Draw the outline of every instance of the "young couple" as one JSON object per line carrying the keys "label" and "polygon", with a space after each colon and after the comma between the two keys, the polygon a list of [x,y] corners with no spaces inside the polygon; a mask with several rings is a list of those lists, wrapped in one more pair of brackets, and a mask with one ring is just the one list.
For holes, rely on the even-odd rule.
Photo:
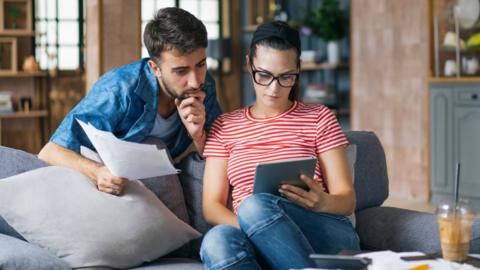
{"label": "young couple", "polygon": [[[345,217],[353,212],[355,207],[355,195],[344,149],[348,142],[332,112],[324,106],[305,104],[297,100],[299,82],[301,45],[298,32],[282,22],[261,24],[254,33],[246,60],[256,95],[256,102],[251,106],[221,115],[215,95],[215,85],[206,68],[207,33],[203,24],[191,14],[176,7],[158,10],[154,19],[146,25],[144,40],[150,57],[112,71],[101,77],[88,94],[66,117],[48,143],[39,154],[40,158],[52,164],[67,166],[81,171],[94,181],[100,191],[120,195],[127,180],[112,175],[108,169],[80,156],[78,152],[80,145],[92,146],[74,119],[88,121],[100,129],[110,131],[123,140],[140,142],[148,136],[155,136],[163,140],[173,157],[183,152],[192,141],[206,159],[203,196],[203,210],[207,221],[215,226],[205,235],[200,252],[201,258],[207,269],[282,269],[312,267],[313,263],[307,256],[312,253],[336,253],[343,249],[359,249],[359,241],[351,222]],[[254,170],[256,162],[316,156],[318,160],[313,179],[303,175],[299,178],[309,186],[308,191],[289,185],[279,187],[280,196],[261,194],[252,195]],[[227,207],[230,186],[233,203],[233,211]]]}

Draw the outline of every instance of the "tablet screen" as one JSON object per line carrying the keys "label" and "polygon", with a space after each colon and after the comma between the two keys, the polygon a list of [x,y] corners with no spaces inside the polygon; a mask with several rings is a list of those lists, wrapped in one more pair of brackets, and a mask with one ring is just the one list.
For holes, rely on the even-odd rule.
{"label": "tablet screen", "polygon": [[299,178],[299,174],[305,174],[313,179],[317,158],[313,157],[306,158],[285,160],[257,164],[255,172],[253,194],[262,193],[269,193],[279,195],[278,189],[280,185],[285,183],[295,185],[307,189],[309,188]]}

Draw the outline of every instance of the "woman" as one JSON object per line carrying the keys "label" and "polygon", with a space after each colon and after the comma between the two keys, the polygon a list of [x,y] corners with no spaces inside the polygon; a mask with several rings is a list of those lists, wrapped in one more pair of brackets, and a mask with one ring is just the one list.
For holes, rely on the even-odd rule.
{"label": "woman", "polygon": [[[298,32],[281,21],[260,25],[254,34],[246,62],[252,77],[257,101],[251,106],[222,115],[214,123],[208,136],[204,152],[206,159],[203,195],[203,209],[206,220],[216,226],[207,233],[203,241],[200,254],[206,269],[283,269],[313,267],[313,262],[307,257],[313,253],[338,253],[341,249],[359,250],[359,240],[351,223],[345,216],[352,214],[355,206],[355,195],[344,149],[348,142],[335,117],[325,106],[305,104],[295,100],[300,72],[300,40]],[[301,174],[300,179],[308,185],[309,191],[285,183],[279,188],[280,196],[264,193],[252,195],[255,165],[260,162],[300,158],[318,157],[314,179]],[[230,186],[232,186],[233,212],[227,206]]]}

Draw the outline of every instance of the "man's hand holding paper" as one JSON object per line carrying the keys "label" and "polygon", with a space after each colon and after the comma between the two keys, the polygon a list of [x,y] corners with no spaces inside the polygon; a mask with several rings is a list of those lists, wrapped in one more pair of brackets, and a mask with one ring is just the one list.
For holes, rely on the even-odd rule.
{"label": "man's hand holding paper", "polygon": [[93,125],[85,123],[77,118],[78,122],[83,129],[106,167],[100,167],[97,173],[97,187],[102,191],[114,194],[120,194],[124,185],[128,179],[139,179],[179,173],[172,164],[165,149],[160,150],[154,145],[149,145],[124,141],[117,138],[110,132],[103,131],[96,129]]}

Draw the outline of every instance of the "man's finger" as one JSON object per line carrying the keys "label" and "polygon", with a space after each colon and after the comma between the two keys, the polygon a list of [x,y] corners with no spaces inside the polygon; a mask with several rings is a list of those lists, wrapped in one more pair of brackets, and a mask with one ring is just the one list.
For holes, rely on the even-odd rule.
{"label": "man's finger", "polygon": [[112,182],[105,181],[101,181],[98,185],[99,189],[100,187],[108,189],[114,189],[119,190],[123,189],[123,185],[117,185]]}
{"label": "man's finger", "polygon": [[121,186],[125,185],[127,183],[128,179],[119,177],[116,177],[111,179],[111,182],[116,185]]}

